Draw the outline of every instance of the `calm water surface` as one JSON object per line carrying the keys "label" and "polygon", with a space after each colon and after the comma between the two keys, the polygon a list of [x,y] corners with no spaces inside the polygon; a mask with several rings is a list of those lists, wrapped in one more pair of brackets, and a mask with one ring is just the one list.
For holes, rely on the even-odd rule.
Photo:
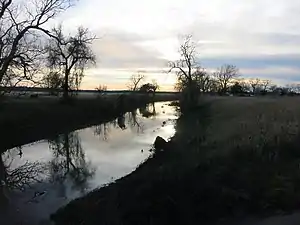
{"label": "calm water surface", "polygon": [[[5,178],[1,181],[5,186],[0,199],[1,210],[0,214],[1,224],[51,224],[48,220],[49,215],[73,199],[84,195],[93,189],[98,188],[130,173],[151,154],[150,150],[157,135],[167,139],[175,134],[174,122],[177,117],[175,108],[168,106],[168,102],[166,102],[148,106],[126,114],[111,122],[68,133],[58,135],[50,140],[44,140],[31,144],[12,149],[1,155],[0,166]],[[4,201],[3,195],[8,199],[8,204]]]}

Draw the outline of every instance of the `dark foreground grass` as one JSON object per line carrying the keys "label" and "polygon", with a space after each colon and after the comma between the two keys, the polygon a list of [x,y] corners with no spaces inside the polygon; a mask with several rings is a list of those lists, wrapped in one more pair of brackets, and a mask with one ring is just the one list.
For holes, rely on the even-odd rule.
{"label": "dark foreground grass", "polygon": [[[10,99],[0,102],[0,132],[1,136],[0,147],[0,153],[17,146],[39,140],[45,138],[49,138],[54,135],[65,132],[108,121],[113,119],[124,112],[130,111],[147,103],[154,99],[143,96],[139,96],[129,95],[125,96],[122,104],[118,104],[119,100],[115,96],[98,98],[73,99],[66,103],[61,102],[59,99],[49,99],[45,98],[31,99]],[[176,99],[176,95],[172,96],[156,96],[153,101],[166,101]]]}
{"label": "dark foreground grass", "polygon": [[[246,102],[239,100],[224,100],[210,101],[181,116],[177,122],[177,132],[168,145],[165,151],[156,153],[133,173],[100,190],[96,190],[84,197],[74,201],[51,216],[52,220],[61,225],[74,224],[107,224],[112,225],[159,224],[201,224],[222,223],[233,218],[239,218],[250,215],[266,216],[272,214],[292,211],[299,208],[300,190],[300,175],[299,170],[300,160],[298,124],[296,117],[300,109],[291,102],[260,100],[253,99]],[[244,114],[240,116],[240,107],[244,108]],[[218,136],[223,129],[223,138]],[[270,109],[278,109],[275,113]],[[263,107],[258,109],[263,102]]]}

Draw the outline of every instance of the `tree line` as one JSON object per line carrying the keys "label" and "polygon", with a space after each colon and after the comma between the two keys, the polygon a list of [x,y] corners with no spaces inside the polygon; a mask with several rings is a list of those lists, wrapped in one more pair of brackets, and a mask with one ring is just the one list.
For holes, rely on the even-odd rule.
{"label": "tree line", "polygon": [[180,44],[179,50],[180,58],[177,60],[169,62],[169,72],[174,72],[177,76],[177,81],[175,85],[175,89],[182,92],[185,100],[193,104],[193,102],[198,100],[199,94],[204,93],[223,95],[260,95],[270,94],[289,95],[294,95],[300,92],[300,84],[293,84],[283,87],[273,84],[271,80],[267,79],[253,78],[242,78],[238,68],[234,65],[228,64],[223,65],[212,72],[207,71],[200,63],[197,50],[196,52],[197,43],[193,40],[192,35],[185,36]]}

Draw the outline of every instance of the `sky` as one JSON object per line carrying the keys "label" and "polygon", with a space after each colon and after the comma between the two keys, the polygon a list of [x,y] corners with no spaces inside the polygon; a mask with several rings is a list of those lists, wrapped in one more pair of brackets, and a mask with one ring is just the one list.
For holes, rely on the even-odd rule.
{"label": "sky", "polygon": [[218,68],[223,64],[233,64],[239,67],[241,75],[246,78],[252,77],[273,80],[274,83],[282,85],[289,83],[300,83],[300,0],[292,0],[187,0],[80,0],[75,6],[64,13],[56,20],[64,23],[66,30],[70,31],[81,25],[90,29],[92,33],[100,37],[93,43],[93,49],[97,57],[97,66],[87,70],[82,87],[92,89],[99,85],[107,85],[109,89],[125,89],[130,76],[140,71],[144,73],[149,80],[156,79],[160,85],[162,90],[172,90],[176,79],[175,75],[167,73],[167,62],[178,58],[179,37],[188,34],[192,34],[194,40],[198,42],[197,49],[199,55],[198,59],[202,66],[211,70]]}

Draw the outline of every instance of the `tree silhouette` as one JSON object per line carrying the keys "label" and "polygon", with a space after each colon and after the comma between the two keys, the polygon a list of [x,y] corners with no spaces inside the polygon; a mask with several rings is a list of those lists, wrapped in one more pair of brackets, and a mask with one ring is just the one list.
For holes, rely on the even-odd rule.
{"label": "tree silhouette", "polygon": [[230,91],[232,94],[237,95],[242,94],[244,92],[243,89],[242,84],[241,86],[239,82],[235,82],[235,83],[232,87],[231,85]]}
{"label": "tree silhouette", "polygon": [[129,90],[133,91],[137,91],[141,82],[145,79],[145,75],[140,73],[136,73],[138,74],[133,74],[130,78],[130,80],[127,86]]}
{"label": "tree silhouette", "polygon": [[157,114],[156,112],[155,103],[152,103],[148,104],[144,106],[139,108],[139,111],[142,116],[146,118],[152,117],[156,115]]}
{"label": "tree silhouette", "polygon": [[195,81],[193,76],[195,71],[200,67],[199,63],[196,58],[198,54],[196,50],[197,44],[193,40],[192,35],[185,35],[180,45],[179,49],[180,59],[178,60],[169,62],[169,72],[175,70],[176,72],[178,82],[184,84],[180,85],[183,89],[184,99],[188,105],[193,105],[198,99],[198,89]]}
{"label": "tree silhouette", "polygon": [[76,0],[30,0],[24,1],[0,0],[0,85],[5,86],[14,86],[23,81],[32,81],[38,67],[36,64],[39,60],[40,56],[43,52],[41,49],[42,42],[40,37],[42,33],[52,38],[57,38],[48,30],[44,28],[46,24],[60,13],[73,5]]}
{"label": "tree silhouette", "polygon": [[239,71],[237,67],[233,65],[225,64],[214,73],[214,77],[217,81],[219,86],[219,93],[223,94],[228,91],[229,86],[232,81],[238,77],[239,77]]}
{"label": "tree silhouette", "polygon": [[63,86],[63,94],[64,98],[68,98],[68,94],[70,89],[74,90],[78,90],[81,82],[84,75],[84,72],[88,64],[97,62],[91,46],[96,37],[90,35],[89,30],[82,27],[78,28],[76,35],[72,36],[64,36],[62,29],[62,25],[57,28],[53,28],[53,32],[57,38],[55,39],[50,39],[49,44],[47,48],[48,52],[48,64],[53,72],[58,72],[62,74],[64,79]]}
{"label": "tree silhouette", "polygon": [[62,184],[67,179],[72,181],[72,188],[80,190],[83,194],[88,187],[88,180],[94,176],[95,172],[95,168],[92,167],[90,163],[86,161],[85,154],[82,148],[78,133],[75,132],[71,133],[66,133],[59,136],[49,141],[50,148],[53,152],[54,157],[50,164],[50,173],[53,181],[58,182]]}

